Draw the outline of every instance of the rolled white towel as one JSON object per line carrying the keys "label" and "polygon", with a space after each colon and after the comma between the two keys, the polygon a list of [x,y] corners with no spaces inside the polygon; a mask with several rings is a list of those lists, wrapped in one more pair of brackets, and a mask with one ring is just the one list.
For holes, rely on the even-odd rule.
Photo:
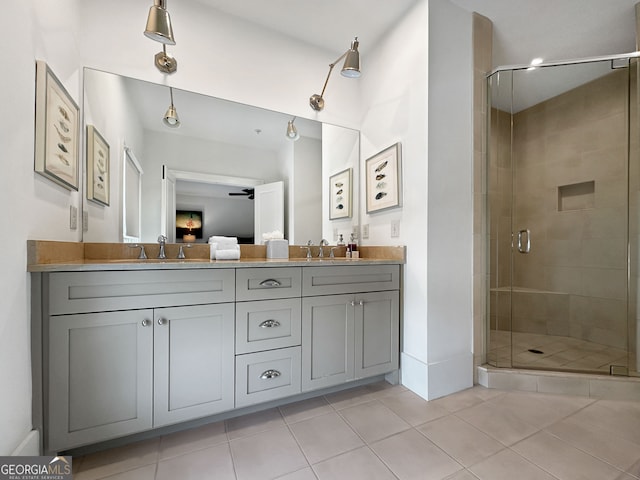
{"label": "rolled white towel", "polygon": [[211,243],[216,243],[220,245],[222,244],[237,245],[238,243],[237,237],[215,236],[210,236],[208,242]]}
{"label": "rolled white towel", "polygon": [[236,245],[237,248],[231,248],[219,250],[215,250],[215,260],[240,260],[240,250],[239,245]]}

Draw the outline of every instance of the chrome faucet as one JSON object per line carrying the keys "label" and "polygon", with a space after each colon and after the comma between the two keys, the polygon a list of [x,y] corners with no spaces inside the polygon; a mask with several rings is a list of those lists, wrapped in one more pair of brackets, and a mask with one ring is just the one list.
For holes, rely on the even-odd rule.
{"label": "chrome faucet", "polygon": [[318,258],[323,258],[324,256],[324,252],[323,247],[329,245],[328,241],[326,239],[322,239],[319,244],[319,249]]}
{"label": "chrome faucet", "polygon": [[160,248],[159,247],[158,259],[166,259],[165,248],[167,237],[163,235],[158,236],[158,241]]}

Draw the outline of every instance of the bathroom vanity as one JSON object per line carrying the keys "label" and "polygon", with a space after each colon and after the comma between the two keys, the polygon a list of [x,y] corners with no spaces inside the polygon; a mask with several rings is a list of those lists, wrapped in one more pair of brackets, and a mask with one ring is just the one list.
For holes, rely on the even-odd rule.
{"label": "bathroom vanity", "polygon": [[330,387],[397,371],[399,359],[400,292],[401,260],[336,259],[323,261],[298,259],[274,261],[252,259],[232,262],[196,261],[156,263],[148,262],[84,262],[31,266],[33,290],[34,361],[42,370],[34,378],[34,398],[39,399],[45,452],[57,452],[172,425],[236,410],[315,391],[320,394]]}

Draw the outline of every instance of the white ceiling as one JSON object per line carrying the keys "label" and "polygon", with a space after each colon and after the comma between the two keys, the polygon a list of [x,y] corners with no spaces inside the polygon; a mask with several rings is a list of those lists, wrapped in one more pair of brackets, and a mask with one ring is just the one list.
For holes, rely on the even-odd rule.
{"label": "white ceiling", "polygon": [[[537,56],[549,61],[624,53],[635,50],[635,28],[634,5],[638,0],[449,0],[469,11],[475,11],[490,18],[494,25],[494,66],[524,64]],[[353,36],[358,36],[361,42],[360,51],[364,58],[368,47],[372,47],[418,0],[296,0],[196,0],[201,3],[229,14],[277,31],[302,41],[340,53],[345,50]]]}

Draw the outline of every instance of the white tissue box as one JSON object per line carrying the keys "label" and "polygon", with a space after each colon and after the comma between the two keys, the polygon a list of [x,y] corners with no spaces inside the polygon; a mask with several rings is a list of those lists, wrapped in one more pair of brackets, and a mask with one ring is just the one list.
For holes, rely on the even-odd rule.
{"label": "white tissue box", "polygon": [[289,259],[289,244],[288,240],[284,239],[272,239],[266,241],[266,257],[269,259]]}

